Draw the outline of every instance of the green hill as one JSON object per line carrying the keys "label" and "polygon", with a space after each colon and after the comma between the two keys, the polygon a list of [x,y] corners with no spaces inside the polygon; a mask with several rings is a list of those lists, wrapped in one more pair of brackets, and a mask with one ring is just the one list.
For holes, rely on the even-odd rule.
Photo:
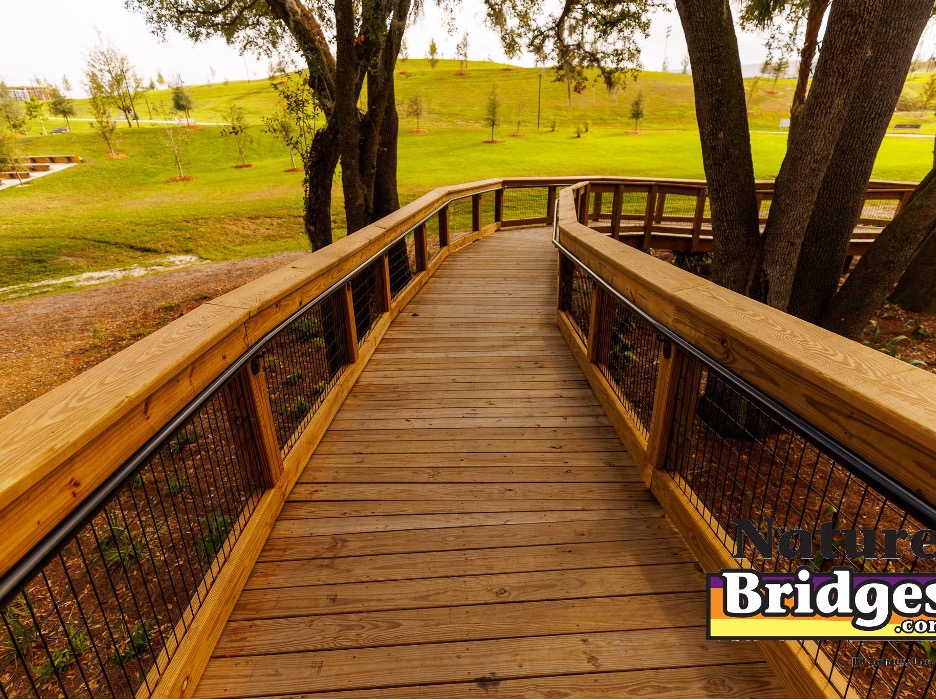
{"label": "green hill", "polygon": [[[204,126],[191,132],[184,162],[193,182],[167,183],[177,172],[158,125],[118,129],[125,160],[106,159],[104,144],[85,121],[74,121],[72,134],[27,137],[20,142],[24,154],[75,153],[86,161],[64,172],[36,180],[27,187],[0,190],[0,287],[155,260],[170,254],[188,254],[215,261],[305,248],[301,222],[301,174],[284,172],[290,165],[287,150],[255,125],[255,144],[248,155],[255,167],[237,170],[235,149],[212,125],[232,100],[242,105],[253,124],[275,107],[277,96],[267,80],[193,86],[194,118]],[[399,179],[404,202],[437,185],[495,176],[590,174],[690,177],[703,177],[690,76],[646,72],[615,97],[596,84],[569,100],[563,84],[555,82],[548,70],[542,80],[541,129],[535,128],[540,70],[471,61],[465,76],[459,76],[455,61],[443,61],[433,70],[423,59],[411,59],[398,66],[397,95],[401,116]],[[793,82],[764,80],[758,84],[751,112],[756,172],[759,177],[775,177],[782,160],[787,138],[777,131],[777,123],[787,113]],[[930,139],[887,138],[874,176],[892,179],[921,179],[932,163]],[[482,143],[489,135],[482,123],[490,90],[496,83],[502,102],[503,123],[497,130],[498,145]],[[420,122],[430,133],[410,134],[415,122],[404,109],[412,96],[419,93],[428,113]],[[637,134],[629,118],[630,104],[637,89],[644,93],[646,114]],[[340,235],[343,231],[340,192],[336,188],[332,218]],[[155,91],[146,97],[151,109],[169,101],[169,91]],[[87,105],[79,101],[79,118],[88,118]],[[518,113],[523,137],[509,137],[517,128]],[[913,76],[908,91],[926,78]],[[148,117],[145,101],[137,112]]]}

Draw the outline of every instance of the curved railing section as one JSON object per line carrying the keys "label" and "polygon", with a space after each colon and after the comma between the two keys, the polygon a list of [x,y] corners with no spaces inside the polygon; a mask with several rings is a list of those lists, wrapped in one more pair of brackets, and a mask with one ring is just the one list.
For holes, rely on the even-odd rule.
{"label": "curved railing section", "polygon": [[[371,226],[219,298],[212,300],[0,421],[0,696],[186,696],[192,694],[225,621],[294,482],[393,318],[451,252],[505,226],[543,225],[551,221],[559,191],[583,178],[496,179],[437,189]],[[917,371],[718,289],[579,223],[583,201],[596,216],[587,222],[604,227],[603,187],[616,188],[605,199],[627,201],[628,188],[645,191],[660,224],[673,216],[674,188],[705,188],[695,181],[592,178],[562,193],[558,239],[569,254],[562,258],[562,325],[579,355],[587,347],[586,369],[623,435],[662,501],[686,505],[672,512],[691,541],[718,542],[721,508],[708,494],[725,492],[725,481],[705,480],[668,446],[671,435],[684,435],[702,450],[695,399],[673,388],[716,384],[722,375],[671,339],[669,355],[658,339],[664,327],[774,399],[902,484],[916,484],[918,498],[933,503],[932,480],[920,478],[932,464],[932,385]],[[612,211],[610,225],[623,235],[624,203]],[[873,183],[872,189],[900,189],[893,183]]]}
{"label": "curved railing section", "polygon": [[[712,226],[707,184],[703,181],[654,179],[646,181],[615,178],[589,181],[577,196],[588,199],[588,207],[577,209],[580,222],[641,250],[657,249],[691,253],[707,253],[712,251]],[[916,186],[913,182],[872,181],[866,191],[860,216],[847,251],[849,257],[863,255],[885,226],[902,210]],[[760,225],[766,225],[774,193],[774,181],[758,181],[756,186]]]}
{"label": "curved railing section", "polygon": [[[911,533],[936,525],[936,376],[732,292],[617,241],[603,231],[584,225],[588,213],[601,209],[600,195],[615,183],[580,182],[560,193],[553,237],[560,252],[559,324],[579,363],[651,489],[708,572],[736,567],[733,517],[760,523],[774,517],[776,534],[791,529],[817,530],[821,522],[832,520],[838,528],[906,529]],[[911,643],[829,641],[761,644],[763,651],[795,696],[922,697],[933,687],[935,667],[902,662],[912,657],[927,658],[927,649]],[[916,558],[907,546],[898,560],[851,560],[840,546],[834,559],[818,557],[809,564],[819,570],[845,565],[859,571],[935,571],[936,563]],[[765,559],[748,547],[745,567],[766,571],[791,571],[804,564],[800,560]],[[854,667],[852,657],[890,660],[889,664]]]}

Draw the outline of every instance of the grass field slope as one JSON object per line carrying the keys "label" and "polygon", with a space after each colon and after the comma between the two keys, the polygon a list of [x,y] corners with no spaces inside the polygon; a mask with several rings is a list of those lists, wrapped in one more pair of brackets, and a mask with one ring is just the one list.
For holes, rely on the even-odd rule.
{"label": "grass field slope", "polygon": [[[183,161],[191,182],[168,182],[177,173],[161,127],[146,123],[140,128],[119,127],[121,159],[108,158],[102,140],[90,129],[86,104],[78,100],[79,115],[69,134],[39,136],[37,123],[20,143],[24,154],[74,153],[85,161],[61,173],[0,192],[0,289],[0,301],[30,293],[17,285],[126,266],[153,264],[176,254],[214,262],[305,248],[301,222],[302,173],[283,172],[291,166],[287,150],[260,129],[260,117],[275,109],[277,96],[268,81],[252,80],[190,87],[196,104],[192,116],[201,127],[190,130]],[[437,185],[495,176],[585,174],[702,177],[703,170],[694,114],[691,76],[646,72],[613,97],[598,83],[569,98],[564,85],[554,81],[552,72],[489,63],[472,61],[462,76],[455,61],[443,61],[433,70],[423,58],[398,63],[397,95],[401,117],[399,178],[403,199],[408,200]],[[777,126],[788,110],[793,81],[762,79],[754,90],[750,113],[757,176],[775,177],[785,152],[786,136]],[[932,163],[932,140],[920,137],[886,138],[874,174],[879,178],[911,180],[922,179]],[[252,168],[235,169],[238,159],[234,146],[220,135],[221,114],[232,101],[244,107],[256,140],[248,155]],[[496,129],[497,144],[483,144],[490,132],[482,123],[488,98],[496,84],[504,121]],[[169,101],[168,91],[153,91],[138,110],[143,119]],[[427,112],[419,122],[428,133],[409,133],[417,125],[406,109],[410,99],[419,94]],[[629,118],[631,101],[638,90],[644,94],[646,115],[637,130]],[[924,132],[934,130],[933,120],[916,112],[895,115],[895,123],[922,123]],[[904,93],[912,98],[921,89],[926,76],[913,75]],[[338,231],[343,231],[340,195],[337,190],[332,213]],[[47,128],[61,125],[55,120],[46,120]]]}

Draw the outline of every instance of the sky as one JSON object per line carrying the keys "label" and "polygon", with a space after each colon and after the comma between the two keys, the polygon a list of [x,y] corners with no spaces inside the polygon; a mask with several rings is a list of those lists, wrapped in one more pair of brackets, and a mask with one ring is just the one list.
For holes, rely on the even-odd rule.
{"label": "sky", "polygon": [[[214,69],[213,81],[253,79],[266,79],[268,58],[251,55],[243,56],[218,38],[196,44],[173,32],[164,42],[153,36],[141,16],[124,9],[123,0],[3,0],[3,18],[0,28],[0,79],[12,85],[31,84],[35,75],[57,84],[67,75],[76,96],[83,95],[82,70],[85,54],[97,43],[97,30],[127,55],[146,82],[160,71],[167,79],[179,73],[187,85],[209,82],[209,73]],[[646,70],[660,70],[664,59],[668,54],[670,70],[677,71],[686,52],[685,41],[675,11],[659,11],[653,15],[650,37],[642,41],[642,61]],[[444,16],[433,2],[425,2],[424,15],[408,28],[406,37],[410,58],[425,57],[430,39],[434,38],[443,57],[453,58],[458,37],[446,34]],[[506,62],[498,37],[484,25],[481,4],[475,0],[464,0],[457,21],[458,34],[469,32],[469,59]],[[760,65],[765,55],[762,36],[738,32],[742,64]],[[531,57],[523,57],[514,63],[533,65]],[[670,27],[671,35],[667,41],[666,34]]]}

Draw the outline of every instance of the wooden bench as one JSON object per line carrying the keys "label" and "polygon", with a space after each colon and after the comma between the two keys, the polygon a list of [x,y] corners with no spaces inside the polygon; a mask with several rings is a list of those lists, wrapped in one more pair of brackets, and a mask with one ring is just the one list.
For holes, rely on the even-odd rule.
{"label": "wooden bench", "polygon": [[29,163],[55,163],[59,164],[74,163],[81,163],[81,157],[74,155],[41,155],[39,156],[26,156],[23,160]]}
{"label": "wooden bench", "polygon": [[893,128],[894,132],[901,131],[912,131],[919,132],[922,126],[921,124],[896,124]]}
{"label": "wooden bench", "polygon": [[21,179],[27,179],[32,175],[27,171],[14,172],[8,171],[0,172],[0,179],[8,179],[12,180]]}

